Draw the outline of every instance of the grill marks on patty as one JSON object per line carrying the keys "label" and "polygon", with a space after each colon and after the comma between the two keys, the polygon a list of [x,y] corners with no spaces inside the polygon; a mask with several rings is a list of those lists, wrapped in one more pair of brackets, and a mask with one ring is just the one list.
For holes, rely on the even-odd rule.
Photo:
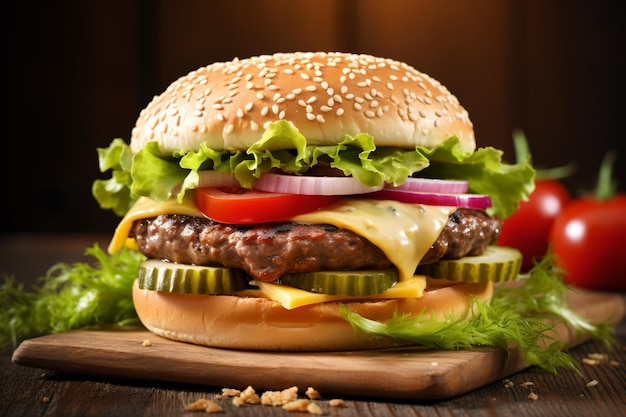
{"label": "grill marks on patty", "polygon": [[[380,249],[364,238],[350,231],[329,225],[314,225],[294,223],[264,224],[247,227],[222,224],[203,218],[171,214],[135,221],[131,234],[136,240],[139,250],[150,258],[165,259],[175,262],[188,264],[221,266],[243,269],[256,279],[272,281],[289,272],[300,272],[324,270],[381,269],[391,267],[391,263]],[[459,209],[449,217],[447,224],[437,240],[423,258],[422,263],[431,263],[443,258],[456,259],[466,255],[481,254],[488,245],[497,241],[502,223],[479,210]]]}

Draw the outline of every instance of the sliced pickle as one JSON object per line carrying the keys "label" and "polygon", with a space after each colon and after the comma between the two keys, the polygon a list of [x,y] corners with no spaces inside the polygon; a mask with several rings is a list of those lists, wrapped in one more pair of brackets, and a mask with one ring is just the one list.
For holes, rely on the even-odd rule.
{"label": "sliced pickle", "polygon": [[468,256],[455,260],[444,260],[431,264],[418,266],[416,273],[426,275],[438,279],[443,279],[473,283],[483,283],[488,281],[497,282],[512,280],[516,278],[520,271],[522,260],[522,255],[520,251],[511,247],[489,246],[483,254],[478,256]]}
{"label": "sliced pickle", "polygon": [[282,284],[297,288],[311,292],[332,295],[366,296],[381,293],[395,285],[398,281],[398,271],[395,269],[386,269],[382,270],[344,271],[325,271],[284,274],[281,279]]}
{"label": "sliced pickle", "polygon": [[249,278],[243,271],[219,267],[198,266],[181,264],[156,260],[147,260],[140,265],[138,277],[138,288],[149,290],[193,294],[208,294],[215,295],[232,293],[249,288]]}

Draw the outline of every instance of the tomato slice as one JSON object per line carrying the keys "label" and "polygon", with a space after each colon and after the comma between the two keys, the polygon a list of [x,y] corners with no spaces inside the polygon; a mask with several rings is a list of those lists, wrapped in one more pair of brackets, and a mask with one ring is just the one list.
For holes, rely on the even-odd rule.
{"label": "tomato slice", "polygon": [[252,224],[287,220],[297,215],[317,210],[341,200],[341,196],[300,195],[296,194],[272,193],[235,187],[221,188],[206,187],[195,189],[195,202],[198,209],[211,219],[220,223],[237,224]]}

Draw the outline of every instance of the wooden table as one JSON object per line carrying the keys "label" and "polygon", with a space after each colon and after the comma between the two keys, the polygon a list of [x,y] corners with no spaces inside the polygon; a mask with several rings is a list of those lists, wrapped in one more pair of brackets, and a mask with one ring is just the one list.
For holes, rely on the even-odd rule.
{"label": "wooden table", "polygon": [[[573,349],[572,354],[581,365],[583,378],[566,370],[555,376],[535,368],[531,368],[463,395],[449,399],[436,401],[391,400],[371,397],[366,398],[343,396],[344,407],[332,407],[329,402],[332,396],[324,396],[318,403],[327,415],[338,416],[582,416],[590,417],[626,416],[626,320],[616,326],[619,348],[609,352],[598,342],[587,342]],[[235,406],[229,399],[216,399],[222,388],[198,385],[71,374],[12,364],[10,350],[4,350],[0,357],[0,416],[177,416],[206,415],[187,411],[184,406],[200,398],[214,399],[224,410],[217,415],[271,416],[307,415],[300,413],[290,413],[279,407],[256,405]],[[60,236],[43,236],[30,235],[0,237],[0,273],[8,272],[27,281],[33,278],[33,274],[41,274],[53,263],[58,261],[71,262],[81,260],[84,248],[95,241],[105,243],[109,237],[98,235]],[[606,359],[597,364],[586,364],[589,358],[598,354],[606,354]]]}

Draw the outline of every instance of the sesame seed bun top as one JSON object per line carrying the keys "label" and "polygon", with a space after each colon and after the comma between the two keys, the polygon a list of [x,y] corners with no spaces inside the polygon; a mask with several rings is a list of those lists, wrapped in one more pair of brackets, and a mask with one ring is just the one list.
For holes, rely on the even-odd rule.
{"label": "sesame seed bun top", "polygon": [[337,144],[347,134],[367,133],[374,137],[376,145],[412,148],[417,145],[432,147],[455,135],[468,150],[473,151],[476,147],[472,124],[466,111],[452,94],[438,81],[402,62],[366,55],[318,52],[314,53],[283,53],[215,63],[191,72],[175,81],[142,111],[131,136],[131,149],[137,153],[147,142],[157,141],[163,153],[197,150],[202,143],[216,150],[245,150],[259,140],[268,123],[282,119],[291,121],[306,138],[308,143],[314,145]]}

